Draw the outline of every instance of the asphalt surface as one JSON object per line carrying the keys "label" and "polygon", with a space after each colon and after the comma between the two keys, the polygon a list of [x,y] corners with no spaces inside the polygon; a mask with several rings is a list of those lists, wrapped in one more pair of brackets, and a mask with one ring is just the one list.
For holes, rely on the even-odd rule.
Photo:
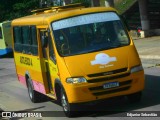
{"label": "asphalt surface", "polygon": [[149,67],[160,66],[160,51],[159,53],[160,49],[160,36],[155,36],[157,37],[151,37],[147,38],[139,39],[134,40],[134,42],[136,46],[138,52],[144,67],[147,68]]}

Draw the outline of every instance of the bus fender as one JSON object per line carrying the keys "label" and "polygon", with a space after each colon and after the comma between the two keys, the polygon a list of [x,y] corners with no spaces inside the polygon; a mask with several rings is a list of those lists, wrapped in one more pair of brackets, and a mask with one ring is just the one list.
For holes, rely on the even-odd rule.
{"label": "bus fender", "polygon": [[63,88],[63,86],[60,80],[61,79],[56,78],[55,81],[55,86],[58,85],[59,85],[59,87]]}
{"label": "bus fender", "polygon": [[25,74],[26,84],[28,88],[28,83],[29,81],[32,85],[33,86],[32,80],[30,75],[29,71],[26,71]]}

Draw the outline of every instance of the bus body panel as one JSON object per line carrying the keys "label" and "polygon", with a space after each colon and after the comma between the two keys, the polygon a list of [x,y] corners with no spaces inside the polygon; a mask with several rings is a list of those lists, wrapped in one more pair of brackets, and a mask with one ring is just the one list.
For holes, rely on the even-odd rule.
{"label": "bus body panel", "polygon": [[[44,69],[46,68],[41,68],[40,61],[39,57],[35,56],[32,56],[19,53],[14,53],[15,58],[15,62],[16,66],[17,74],[19,80],[22,84],[26,85],[26,79],[27,81],[26,75],[31,79],[32,79],[34,87],[35,90],[40,92],[44,94],[46,94],[46,92],[43,80],[42,72],[43,72],[47,71]],[[40,70],[42,69],[42,71]]]}
{"label": "bus body panel", "polygon": [[[131,69],[136,66],[141,66],[141,62],[133,42],[129,36],[130,44],[125,46],[110,49],[106,50],[102,50],[90,53],[68,56],[61,56],[58,51],[56,46],[55,35],[52,29],[51,23],[59,20],[81,15],[94,13],[107,12],[116,12],[114,9],[97,7],[98,8],[87,8],[67,11],[36,15],[34,15],[14,20],[13,19],[12,26],[26,26],[35,25],[36,27],[45,25],[50,27],[49,31],[50,30],[52,41],[54,48],[54,52],[56,59],[56,64],[48,57],[49,68],[53,89],[55,86],[55,79],[59,79],[67,95],[69,103],[73,103],[90,102],[96,100],[126,95],[142,91],[144,88],[144,72],[145,71],[141,70],[137,72],[131,73]],[[18,77],[25,85],[25,75],[28,70],[30,76],[33,81],[35,90],[45,94],[49,93],[49,90],[47,80],[43,75],[47,71],[43,64],[45,64],[43,57],[39,54],[42,54],[42,46],[38,45],[39,57],[32,56],[19,53],[14,53],[17,72]],[[67,78],[75,78],[77,77],[83,77],[88,81],[85,83],[73,84],[67,83]],[[105,83],[111,83],[113,82],[118,82],[120,86],[109,88],[104,88]],[[21,61],[21,57],[26,57],[32,60],[32,65],[26,65],[27,62]],[[103,54],[105,58],[106,56],[108,61],[103,61]],[[40,38],[38,36],[38,42],[40,42]]]}
{"label": "bus body panel", "polygon": [[[73,56],[64,58],[63,64],[67,64],[65,65],[59,66],[60,74],[63,72],[67,71],[67,67],[71,77],[79,77],[84,76],[87,80],[88,83],[76,84],[67,84],[66,82],[66,78],[69,77],[68,74],[62,74],[63,77],[61,77],[62,82],[65,87],[64,88],[68,97],[68,99],[70,103],[85,102],[93,101],[101,99],[108,98],[116,96],[121,96],[130,94],[138,92],[143,90],[144,88],[144,71],[142,71],[134,73],[130,73],[131,68],[133,67],[141,64],[137,53],[135,48],[133,44],[125,47],[119,48],[117,48],[112,50],[102,51],[94,53]],[[117,63],[111,62],[107,65],[100,65],[92,66],[90,62],[94,59],[96,54],[98,54],[99,53],[105,53],[109,54],[110,57],[116,56],[117,58]],[[118,81],[121,85],[121,82],[125,84],[127,84],[126,85],[118,87],[118,88],[103,89],[103,85],[106,83],[113,82]],[[95,88],[97,87],[101,87],[101,89],[99,90],[93,90],[93,92],[112,91],[113,89],[113,93],[107,93],[103,95],[93,95],[92,90],[89,89],[91,88]],[[117,70],[122,68],[126,68],[126,71],[124,71],[120,73],[115,74],[111,74],[112,71]],[[93,75],[98,73],[101,73],[105,75],[103,75],[95,77],[90,77],[87,75],[93,74]],[[104,79],[103,82],[97,80],[96,82],[92,82],[93,79],[98,79],[100,78]],[[112,79],[108,81],[108,78],[116,76]],[[127,54],[126,54],[121,51],[128,51]],[[120,77],[116,77],[117,76],[121,76]],[[114,90],[116,91],[114,94]],[[63,70],[62,72],[60,71]]]}
{"label": "bus body panel", "polygon": [[[89,74],[93,74],[101,72],[111,71],[117,69],[123,68],[127,68],[127,69],[133,66],[138,65],[139,65],[139,59],[137,55],[134,60],[134,64],[132,64],[128,63],[133,60],[131,60],[129,61],[129,54],[133,53],[131,52],[130,51],[135,47],[129,46],[125,46],[127,47],[123,47],[107,50],[91,53],[86,54],[82,55],[77,55],[69,57],[64,58],[69,71],[70,71],[71,76],[87,76]],[[108,55],[108,59],[116,58],[112,61],[109,61],[107,65],[99,64],[92,64],[92,62],[96,61],[96,55],[103,53],[107,55]],[[103,55],[102,58],[103,60]],[[93,70],[94,68],[94,72]],[[127,52],[124,52],[125,51]],[[76,69],[78,70],[75,70]]]}

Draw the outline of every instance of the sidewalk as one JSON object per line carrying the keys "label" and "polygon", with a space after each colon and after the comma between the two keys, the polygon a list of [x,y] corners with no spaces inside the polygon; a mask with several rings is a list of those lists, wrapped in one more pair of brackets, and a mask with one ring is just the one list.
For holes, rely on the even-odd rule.
{"label": "sidewalk", "polygon": [[134,42],[140,57],[143,64],[143,67],[146,68],[151,67],[160,66],[160,36],[154,36],[156,37],[151,37],[139,39],[134,40]]}

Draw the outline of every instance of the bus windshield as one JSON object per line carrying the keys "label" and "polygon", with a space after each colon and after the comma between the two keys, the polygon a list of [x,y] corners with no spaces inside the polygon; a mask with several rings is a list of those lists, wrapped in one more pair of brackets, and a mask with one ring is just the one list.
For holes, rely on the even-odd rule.
{"label": "bus windshield", "polygon": [[112,12],[102,12],[104,13],[99,13],[89,14],[78,16],[60,20],[52,23],[52,25],[54,36],[55,41],[58,52],[61,56],[69,56],[81,54],[84,54],[92,52],[104,50],[111,49],[128,45],[130,43],[128,35],[125,29],[116,13]]}

